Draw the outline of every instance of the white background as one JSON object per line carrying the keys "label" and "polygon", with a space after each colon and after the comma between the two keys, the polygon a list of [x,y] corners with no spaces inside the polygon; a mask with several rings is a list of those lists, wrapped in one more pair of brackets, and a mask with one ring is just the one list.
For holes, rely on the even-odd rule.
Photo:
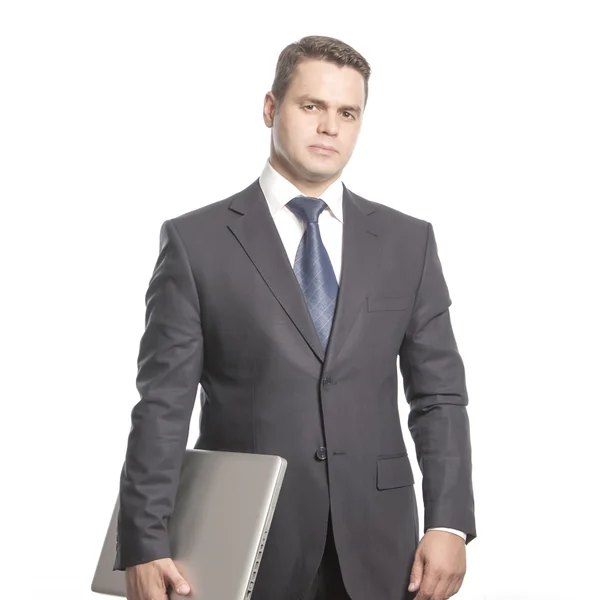
{"label": "white background", "polygon": [[[452,299],[451,318],[467,371],[478,538],[467,548],[468,575],[457,598],[482,600],[600,598],[597,579],[599,391],[598,204],[600,197],[600,23],[598,2],[508,1],[390,3],[386,2],[283,2],[239,3],[87,1],[28,2],[12,0],[0,8],[0,164],[2,301],[2,575],[5,589],[20,598],[75,600],[100,597],[88,590],[116,496],[136,392],[137,353],[144,322],[144,295],[158,252],[158,231],[163,220],[234,194],[258,177],[267,157],[270,132],[262,121],[262,101],[272,82],[277,56],[286,44],[310,34],[330,35],[348,42],[366,57],[373,69],[362,133],[342,180],[356,193],[432,222]],[[401,412],[406,440],[412,446],[406,423],[408,408],[399,387]],[[196,405],[188,444],[191,448],[199,431]]]}

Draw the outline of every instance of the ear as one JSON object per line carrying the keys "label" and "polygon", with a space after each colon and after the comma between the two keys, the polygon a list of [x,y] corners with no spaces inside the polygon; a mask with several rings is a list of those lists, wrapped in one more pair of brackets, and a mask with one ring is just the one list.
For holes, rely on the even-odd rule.
{"label": "ear", "polygon": [[266,93],[264,100],[263,119],[267,127],[271,128],[273,126],[277,104],[276,98],[271,91]]}

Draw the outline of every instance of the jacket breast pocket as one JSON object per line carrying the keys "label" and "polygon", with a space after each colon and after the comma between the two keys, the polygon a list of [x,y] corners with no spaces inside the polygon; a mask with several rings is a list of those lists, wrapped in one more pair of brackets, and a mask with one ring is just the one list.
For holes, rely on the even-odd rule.
{"label": "jacket breast pocket", "polygon": [[414,484],[414,478],[408,455],[405,453],[400,455],[381,457],[377,459],[377,490],[397,488]]}
{"label": "jacket breast pocket", "polygon": [[367,296],[367,308],[369,312],[382,311],[400,311],[410,309],[413,303],[414,294],[401,296]]}

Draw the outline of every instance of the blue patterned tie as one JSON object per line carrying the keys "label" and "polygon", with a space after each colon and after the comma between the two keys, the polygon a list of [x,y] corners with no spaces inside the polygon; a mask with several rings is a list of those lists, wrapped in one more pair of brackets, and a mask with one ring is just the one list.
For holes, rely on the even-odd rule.
{"label": "blue patterned tie", "polygon": [[285,205],[297,216],[307,223],[306,229],[297,250],[294,266],[294,271],[304,295],[309,312],[324,350],[326,349],[332,326],[339,286],[328,254],[322,241],[318,224],[319,216],[326,206],[325,202],[321,199],[307,196],[297,196]]}

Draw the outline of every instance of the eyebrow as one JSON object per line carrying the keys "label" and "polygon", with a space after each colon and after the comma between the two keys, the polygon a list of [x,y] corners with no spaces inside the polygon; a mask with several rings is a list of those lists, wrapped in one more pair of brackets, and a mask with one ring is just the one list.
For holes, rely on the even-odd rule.
{"label": "eyebrow", "polygon": [[[327,107],[329,106],[327,102],[321,99],[309,96],[305,94],[298,98],[298,103],[308,102],[315,105]],[[343,110],[352,111],[356,113],[360,116],[361,112],[362,112],[360,106],[356,105],[345,105],[340,107]]]}

